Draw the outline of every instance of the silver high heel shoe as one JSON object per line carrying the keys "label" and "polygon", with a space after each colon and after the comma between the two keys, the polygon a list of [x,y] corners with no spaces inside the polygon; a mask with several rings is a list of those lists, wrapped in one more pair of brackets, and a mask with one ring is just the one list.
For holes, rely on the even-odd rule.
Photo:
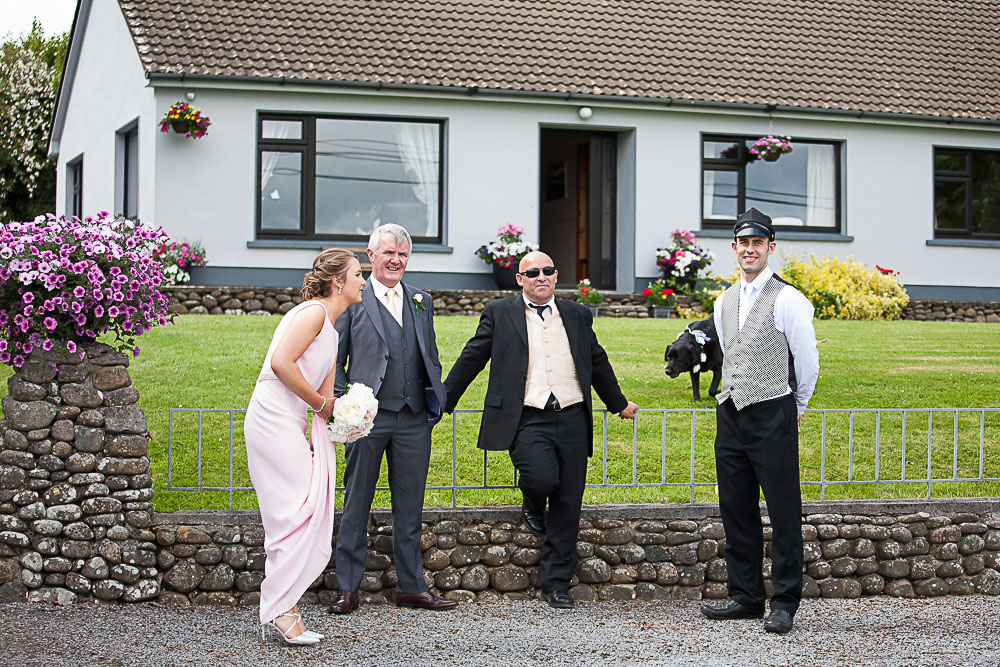
{"label": "silver high heel shoe", "polygon": [[[286,644],[305,646],[317,644],[323,636],[306,631],[297,636],[288,636],[275,622],[276,619],[262,625],[262,640],[265,639],[266,626],[270,626],[277,630]],[[296,618],[296,622],[300,621],[300,615],[297,613],[290,613],[286,612],[279,615],[275,618],[286,617]]]}

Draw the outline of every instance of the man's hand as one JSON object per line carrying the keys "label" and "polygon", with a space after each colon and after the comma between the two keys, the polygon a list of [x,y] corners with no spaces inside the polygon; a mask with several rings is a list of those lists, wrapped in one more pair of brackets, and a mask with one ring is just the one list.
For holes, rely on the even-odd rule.
{"label": "man's hand", "polygon": [[630,401],[628,401],[627,407],[618,414],[619,417],[623,419],[634,419],[636,411],[638,410],[638,405]]}
{"label": "man's hand", "polygon": [[801,431],[801,424],[803,415],[800,413],[797,417],[797,422],[798,430]]}

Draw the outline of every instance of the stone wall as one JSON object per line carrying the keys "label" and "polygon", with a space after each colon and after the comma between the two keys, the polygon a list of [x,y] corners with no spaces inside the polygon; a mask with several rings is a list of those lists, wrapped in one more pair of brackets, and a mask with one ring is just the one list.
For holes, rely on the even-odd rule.
{"label": "stone wall", "polygon": [[[804,505],[805,597],[846,598],[880,594],[903,597],[1000,593],[1000,500],[810,502]],[[715,599],[727,596],[724,532],[716,504],[585,506],[577,546],[580,561],[570,592],[576,600]],[[425,509],[422,541],[425,581],[436,594],[462,601],[534,598],[540,585],[538,565],[542,540],[529,532],[520,521],[518,508]],[[256,511],[157,513],[154,518],[159,568],[163,571],[161,601],[182,604],[257,604],[264,565],[263,534]],[[391,600],[395,591],[390,516],[387,510],[376,510],[369,525],[369,553],[360,593],[364,602],[380,604]],[[312,586],[306,601],[331,602],[337,590],[335,570],[329,568]],[[770,531],[765,527],[765,555],[770,554]]]}
{"label": "stone wall", "polygon": [[[175,302],[169,307],[171,312],[182,314],[221,314],[280,315],[285,313],[301,301],[297,288],[234,286],[226,287],[186,286],[164,287],[163,292]],[[456,315],[477,316],[491,300],[510,296],[516,293],[512,291],[456,290],[431,290],[434,300],[434,311],[436,316],[452,316]],[[605,293],[603,302],[600,306],[599,315],[605,317],[649,317],[649,312],[641,295],[630,293]],[[694,306],[689,296],[681,295],[678,299],[678,305],[685,307]],[[558,290],[557,297],[573,299],[576,293],[571,290]]]}
{"label": "stone wall", "polygon": [[902,313],[900,318],[908,320],[935,320],[1000,323],[1000,302],[964,301],[948,301],[912,300]]}
{"label": "stone wall", "polygon": [[[171,312],[183,314],[248,314],[257,315],[284,314],[300,301],[297,288],[239,286],[218,287],[186,285],[162,289],[174,302],[170,308]],[[938,320],[980,322],[1000,322],[1000,302],[944,301],[912,301],[900,316],[903,320]],[[456,290],[431,290],[436,316],[464,315],[477,317],[490,301],[516,294],[512,291]],[[643,298],[640,294],[608,292],[599,308],[599,316],[645,318],[651,316]],[[700,304],[686,295],[679,295],[676,303],[680,307],[701,311]],[[558,290],[557,297],[571,299],[576,298],[573,290]]]}
{"label": "stone wall", "polygon": [[79,354],[34,351],[28,362],[8,380],[9,394],[2,399],[3,419],[0,426],[0,600],[27,599],[65,603],[82,596],[108,600],[136,601],[154,599],[161,591],[152,524],[152,477],[149,465],[147,424],[127,370],[130,358],[102,343],[80,343]]}

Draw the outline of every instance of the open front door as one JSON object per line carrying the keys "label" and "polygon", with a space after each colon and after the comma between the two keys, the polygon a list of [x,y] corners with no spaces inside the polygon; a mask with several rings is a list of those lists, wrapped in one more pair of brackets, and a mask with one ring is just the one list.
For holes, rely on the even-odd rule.
{"label": "open front door", "polygon": [[540,248],[551,256],[560,272],[560,286],[564,287],[588,277],[595,289],[616,289],[616,248],[617,138],[614,133],[592,132],[569,130],[542,130],[540,145]]}

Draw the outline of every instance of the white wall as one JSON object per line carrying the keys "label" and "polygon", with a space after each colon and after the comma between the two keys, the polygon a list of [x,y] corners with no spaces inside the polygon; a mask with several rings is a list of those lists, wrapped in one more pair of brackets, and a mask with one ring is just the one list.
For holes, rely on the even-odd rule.
{"label": "white wall", "polygon": [[62,133],[58,141],[56,214],[66,213],[66,163],[83,155],[83,213],[90,216],[103,209],[113,213],[121,210],[121,204],[115,200],[116,132],[138,118],[139,159],[140,163],[138,209],[140,219],[152,218],[157,190],[151,157],[154,149],[159,117],[154,115],[152,90],[148,88],[136,48],[117,2],[92,2],[83,38],[77,72],[73,80]]}
{"label": "white wall", "polygon": [[[430,98],[388,93],[301,92],[159,87],[156,96],[157,114],[189,90],[198,93],[195,103],[214,121],[207,137],[193,142],[169,133],[155,136],[158,201],[154,219],[176,238],[201,239],[213,266],[306,268],[316,250],[248,249],[245,242],[253,238],[255,191],[255,118],[258,110],[447,118],[447,244],[455,249],[452,255],[415,252],[410,271],[485,272],[486,268],[472,252],[494,237],[497,226],[511,221],[526,227],[528,240],[537,241],[539,128],[543,126],[636,131],[636,275],[656,275],[652,250],[666,243],[669,231],[676,228],[700,229],[701,202],[700,143],[702,133],[768,133],[768,119],[740,114],[685,110],[594,107],[594,116],[586,123],[577,117],[577,105],[517,100],[506,102],[477,98]],[[1000,148],[1000,130],[958,130],[935,124],[906,126],[849,119],[819,120],[787,117],[773,119],[773,132],[801,137],[845,141],[842,230],[855,238],[852,243],[778,240],[781,252],[845,256],[899,270],[905,283],[1000,287],[1000,272],[994,268],[1000,251],[990,248],[928,247],[924,241],[933,238],[933,145]],[[727,239],[702,239],[718,255],[716,272],[729,273],[732,254]]]}

